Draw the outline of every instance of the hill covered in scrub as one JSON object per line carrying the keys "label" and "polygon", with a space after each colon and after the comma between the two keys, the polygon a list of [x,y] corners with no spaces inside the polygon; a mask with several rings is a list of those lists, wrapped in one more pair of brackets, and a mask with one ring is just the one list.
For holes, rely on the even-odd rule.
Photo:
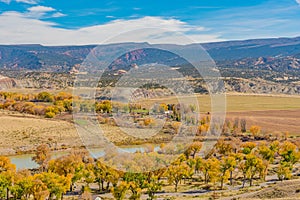
{"label": "hill covered in scrub", "polygon": [[[174,52],[179,49],[187,49],[192,52],[199,49],[199,44],[181,45],[170,45],[166,44],[156,45],[145,43],[125,43],[118,44],[75,46],[57,46],[27,45],[0,45],[0,75],[2,75],[0,82],[0,88],[22,87],[29,88],[51,88],[58,89],[72,87],[77,74],[87,71],[92,72],[103,71],[105,67],[91,65],[80,69],[80,65],[85,61],[88,55],[103,58],[110,56],[110,51],[118,51],[123,48],[136,49],[128,52],[111,62],[105,70],[105,75],[102,86],[108,85],[112,85],[123,75],[133,68],[135,69],[148,64],[159,64],[169,66],[178,71],[187,77],[191,77],[194,79],[189,79],[194,87],[196,92],[203,93],[208,92],[198,73],[195,73],[195,69],[184,59],[174,53],[160,49],[174,49]],[[299,84],[300,80],[299,74],[300,70],[300,37],[297,38],[286,38],[264,39],[210,43],[201,44],[215,62],[225,83],[227,91],[246,93],[259,93],[300,94]],[[98,55],[94,55],[96,50]]]}

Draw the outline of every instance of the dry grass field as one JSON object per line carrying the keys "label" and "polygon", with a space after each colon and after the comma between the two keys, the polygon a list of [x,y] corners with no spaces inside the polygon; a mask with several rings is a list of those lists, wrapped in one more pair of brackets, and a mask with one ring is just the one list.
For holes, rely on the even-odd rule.
{"label": "dry grass field", "polygon": [[42,143],[46,143],[50,144],[52,148],[56,148],[80,146],[81,143],[76,132],[75,127],[70,122],[46,119],[29,115],[18,114],[6,111],[1,111],[0,114],[0,124],[1,122],[0,131],[1,136],[0,141],[0,154],[12,154],[16,152],[25,152],[33,150],[37,147],[36,146]]}
{"label": "dry grass field", "polygon": [[[226,112],[249,111],[256,111],[277,110],[295,110],[300,109],[300,96],[275,95],[269,95],[235,94],[226,94]],[[179,99],[183,99],[183,102],[191,103],[194,102],[194,97],[185,96],[183,97],[173,97],[160,98],[140,101],[142,105],[148,107],[157,102],[160,103],[166,103],[175,104],[179,102],[178,98]],[[201,112],[209,112],[211,109],[211,101],[210,96],[206,95],[196,95],[199,106]]]}

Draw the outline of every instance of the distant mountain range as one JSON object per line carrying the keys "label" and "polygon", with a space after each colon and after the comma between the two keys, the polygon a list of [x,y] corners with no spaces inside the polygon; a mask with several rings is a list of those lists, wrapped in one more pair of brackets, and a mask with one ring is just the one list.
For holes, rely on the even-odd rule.
{"label": "distant mountain range", "polygon": [[[20,69],[50,71],[66,72],[70,70],[75,66],[82,63],[82,62],[86,57],[97,45],[77,46],[53,46],[31,45],[0,45],[0,69],[16,70]],[[267,61],[271,56],[273,59],[280,59],[289,56],[296,58],[300,58],[300,37],[295,38],[260,39],[240,41],[233,41],[201,44],[203,47],[217,63],[224,63],[224,61],[234,61],[246,59],[254,59],[263,58],[263,61]],[[178,58],[171,59],[169,54],[160,52],[156,52],[152,50],[151,54],[152,60],[154,56],[156,61],[165,60],[167,56],[170,62],[166,64],[175,65],[180,65],[182,61]],[[179,48],[188,48],[192,51],[198,48],[199,44],[192,44],[183,46],[179,45],[151,45],[144,43],[148,48],[153,48],[161,46],[167,46],[174,49]],[[130,59],[124,62],[124,64],[132,64],[132,61],[138,62],[139,58],[144,62],[148,62],[148,60],[143,60],[145,52],[136,52],[129,55]],[[125,43],[121,44],[101,45],[97,47],[105,54],[106,49],[108,48],[124,46],[142,46],[138,43]]]}
{"label": "distant mountain range", "polygon": [[[215,62],[225,83],[227,91],[232,92],[248,93],[289,94],[300,94],[300,37],[295,38],[259,39],[240,41],[233,41],[201,44],[205,51],[199,52],[199,44],[182,45],[166,44],[130,43],[98,45],[74,46],[53,46],[31,45],[0,45],[0,89],[20,87],[31,88],[41,88],[58,89],[72,87],[77,74],[91,72],[97,76],[100,67],[102,64],[106,74],[102,78],[101,87],[112,86],[122,75],[127,73],[132,68],[138,68],[142,66],[151,66],[151,64],[160,64],[171,66],[185,76],[194,77],[195,79],[189,79],[192,83],[196,92],[203,93],[208,93],[204,83],[198,80],[199,76],[198,72],[184,59],[178,54],[171,52],[179,52],[183,49],[192,55],[208,58],[207,52]],[[80,64],[85,61],[87,57],[92,58],[102,58],[100,62],[99,66],[87,62],[79,71]],[[117,52],[120,56],[117,58],[112,57],[110,52]],[[123,49],[136,49],[126,53],[122,55]],[[171,51],[166,51],[161,49],[168,49]]]}

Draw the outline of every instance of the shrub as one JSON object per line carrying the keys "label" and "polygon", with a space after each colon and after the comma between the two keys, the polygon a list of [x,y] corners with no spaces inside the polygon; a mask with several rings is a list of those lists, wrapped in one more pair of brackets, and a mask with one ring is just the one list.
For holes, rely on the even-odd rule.
{"label": "shrub", "polygon": [[56,114],[54,112],[48,111],[50,112],[46,112],[45,115],[46,118],[54,118]]}

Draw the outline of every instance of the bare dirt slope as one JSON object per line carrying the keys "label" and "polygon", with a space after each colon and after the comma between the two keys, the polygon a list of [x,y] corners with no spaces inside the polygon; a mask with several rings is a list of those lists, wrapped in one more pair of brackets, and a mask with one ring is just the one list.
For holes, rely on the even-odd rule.
{"label": "bare dirt slope", "polygon": [[236,196],[237,197],[232,197],[232,199],[245,199],[250,200],[248,199],[254,200],[261,199],[288,200],[299,200],[300,198],[300,181],[298,178],[297,180],[285,181],[280,183],[274,184],[274,185],[256,192],[248,193]]}

